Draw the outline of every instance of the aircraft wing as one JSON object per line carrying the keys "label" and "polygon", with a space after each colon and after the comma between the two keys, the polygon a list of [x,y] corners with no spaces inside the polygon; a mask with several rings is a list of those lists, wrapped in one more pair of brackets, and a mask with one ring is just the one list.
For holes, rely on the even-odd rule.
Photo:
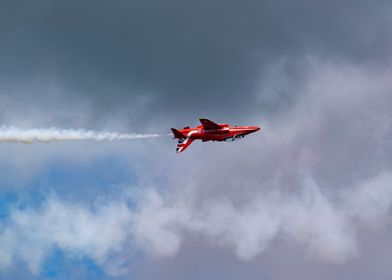
{"label": "aircraft wing", "polygon": [[216,129],[220,129],[223,127],[219,125],[214,122],[207,119],[199,119],[201,123],[204,128],[205,129],[209,130]]}

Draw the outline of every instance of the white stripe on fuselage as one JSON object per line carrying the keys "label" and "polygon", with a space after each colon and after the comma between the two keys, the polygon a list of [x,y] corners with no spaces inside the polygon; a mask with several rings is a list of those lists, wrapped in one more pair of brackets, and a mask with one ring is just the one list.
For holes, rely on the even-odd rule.
{"label": "white stripe on fuselage", "polygon": [[192,130],[188,132],[187,136],[183,142],[181,147],[180,147],[179,151],[180,153],[185,145],[186,145],[190,138],[192,134],[196,133],[199,131],[197,130]]}
{"label": "white stripe on fuselage", "polygon": [[230,131],[247,130],[252,130],[254,129],[248,128],[230,128]]}
{"label": "white stripe on fuselage", "polygon": [[190,131],[189,131],[185,140],[184,143],[185,145],[187,142],[187,140],[188,142],[191,136],[192,135],[198,132],[198,130],[192,130]]}
{"label": "white stripe on fuselage", "polygon": [[[254,129],[249,128],[233,127],[225,128],[227,127],[220,129],[218,130],[220,130],[232,132],[236,132],[239,131],[244,133],[252,131]],[[183,145],[180,147],[179,148],[179,152],[181,152],[182,151],[184,147],[190,139],[192,135],[199,132],[199,130],[193,130],[189,131],[186,137],[181,144]],[[208,132],[207,133],[211,132],[215,132],[218,131],[214,129],[210,130],[205,130],[204,128],[204,132]],[[234,135],[235,138],[238,135]]]}

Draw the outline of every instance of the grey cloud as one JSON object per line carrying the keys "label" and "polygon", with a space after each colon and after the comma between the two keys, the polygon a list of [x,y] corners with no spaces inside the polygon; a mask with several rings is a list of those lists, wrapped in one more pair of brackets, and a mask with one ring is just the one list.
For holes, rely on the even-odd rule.
{"label": "grey cloud", "polygon": [[[161,2],[157,1],[120,1],[113,3],[102,1],[33,2],[23,1],[18,2],[6,1],[1,18],[3,43],[0,51],[3,61],[1,71],[3,85],[9,83],[13,88],[16,83],[26,88],[32,83],[44,84],[33,91],[15,95],[21,98],[30,95],[39,96],[38,90],[45,91],[45,81],[51,81],[64,91],[64,95],[70,95],[70,107],[80,100],[87,100],[92,106],[95,118],[100,118],[109,111],[137,109],[140,104],[134,101],[149,95],[148,102],[142,104],[144,110],[138,110],[142,116],[130,115],[127,121],[135,125],[140,121],[147,124],[152,122],[145,111],[172,120],[179,116],[194,118],[204,114],[213,117],[224,116],[239,120],[248,111],[253,112],[276,105],[267,103],[255,103],[255,85],[259,80],[261,71],[283,56],[294,58],[309,54],[331,57],[341,57],[360,62],[367,61],[384,62],[390,45],[388,8],[389,2],[352,1],[344,3],[339,2],[307,1],[294,2],[280,1],[186,1]],[[285,98],[287,92],[279,98]],[[32,105],[40,107],[36,102]]]}
{"label": "grey cloud", "polygon": [[[332,202],[330,198],[323,194],[312,178],[305,178],[301,192],[296,196],[288,196],[281,193],[258,195],[244,207],[235,207],[229,200],[215,199],[202,207],[195,208],[192,202],[193,192],[167,201],[155,192],[147,193],[145,200],[139,200],[137,208],[133,210],[121,202],[109,202],[93,210],[77,204],[68,203],[51,198],[39,209],[13,210],[8,221],[1,226],[0,242],[3,249],[0,255],[0,264],[3,269],[12,266],[17,259],[25,262],[32,273],[38,273],[44,259],[56,247],[76,256],[88,256],[107,269],[107,273],[122,274],[129,271],[122,266],[127,262],[119,261],[120,267],[116,267],[115,255],[122,252],[127,240],[132,237],[135,245],[156,257],[173,257],[179,250],[184,240],[185,232],[205,238],[215,246],[232,248],[240,259],[249,260],[264,252],[274,239],[279,236],[284,239],[293,240],[305,245],[311,254],[321,260],[341,263],[357,255],[357,250],[352,219],[359,218],[368,223],[374,223],[374,218],[381,219],[388,213],[392,202],[391,173],[386,172],[368,180],[357,190],[353,190],[340,205]],[[375,204],[382,203],[377,212],[368,219],[374,205],[361,198],[372,191],[376,193],[371,201]]]}
{"label": "grey cloud", "polygon": [[[377,236],[385,238],[388,233],[391,197],[391,152],[391,96],[390,67],[377,67],[370,69],[366,66],[349,64],[345,62],[333,63],[310,58],[303,62],[309,71],[300,85],[303,91],[284,112],[275,117],[265,121],[263,134],[250,136],[240,143],[232,143],[195,145],[181,159],[184,166],[176,169],[176,174],[183,174],[188,179],[179,183],[166,201],[161,202],[166,224],[155,223],[157,232],[172,230],[168,233],[183,239],[184,247],[189,246],[189,239],[184,231],[193,233],[209,245],[208,254],[222,251],[211,247],[232,248],[240,258],[257,258],[254,264],[263,267],[257,273],[270,273],[273,279],[290,279],[291,275],[303,276],[309,274],[335,275],[339,279],[349,279],[360,276],[367,264],[379,278],[388,279],[392,272],[384,265],[388,254],[384,249],[381,256],[371,246],[381,246]],[[278,69],[270,74],[272,92],[276,89],[274,80],[281,81]],[[379,258],[382,270],[378,273],[368,254]],[[180,195],[187,183],[191,185],[192,195]],[[162,261],[161,265],[168,270],[173,269],[173,264]],[[291,87],[290,81],[278,86],[284,90]],[[286,275],[279,264],[281,258],[285,260]],[[170,248],[175,251],[179,250],[178,241]],[[324,264],[325,260],[343,264]],[[173,219],[179,223],[178,228],[173,225]],[[150,242],[148,246],[157,246],[157,243]],[[285,67],[285,63],[279,63],[278,67]],[[177,201],[182,202],[175,211]],[[163,250],[170,256],[174,252]],[[189,260],[194,259],[187,250]],[[230,252],[224,255],[230,259]],[[167,215],[174,217],[168,221]],[[314,257],[322,262],[313,261]],[[241,269],[242,264],[235,266]]]}
{"label": "grey cloud", "polygon": [[[194,234],[200,234],[216,246],[220,246],[233,248],[239,258],[246,260],[252,259],[266,250],[276,237],[292,240],[305,244],[311,254],[320,259],[340,263],[357,255],[357,246],[355,240],[353,221],[357,218],[364,220],[367,224],[374,223],[374,219],[382,219],[389,211],[392,202],[391,173],[383,173],[364,182],[362,187],[356,190],[351,190],[341,204],[333,202],[334,198],[330,197],[323,192],[312,178],[304,178],[299,192],[295,195],[286,195],[276,191],[255,193],[253,198],[241,207],[236,206],[228,199],[217,198],[209,199],[207,203],[195,208],[192,199],[196,194],[186,194],[175,200],[164,201],[155,194],[149,196],[148,200],[142,203],[140,213],[134,223],[136,239],[149,251],[154,255],[163,256],[171,256],[179,250],[182,241],[182,231],[189,231]],[[362,197],[373,191],[373,195],[370,203]],[[382,204],[374,210],[374,204]],[[376,214],[369,218],[369,212]]]}
{"label": "grey cloud", "polygon": [[[346,275],[355,275],[352,266],[366,259],[363,250],[368,252],[371,241],[371,236],[385,233],[392,201],[390,149],[389,139],[392,131],[391,121],[390,68],[370,69],[353,64],[324,62],[313,58],[304,62],[311,70],[301,86],[306,90],[286,113],[265,123],[264,131],[258,135],[249,136],[240,143],[206,143],[195,146],[180,158],[161,152],[159,158],[168,163],[165,172],[149,181],[149,176],[155,174],[162,165],[153,155],[163,147],[158,143],[152,143],[150,152],[144,150],[147,169],[139,168],[142,187],[128,195],[136,195],[135,205],[124,210],[128,218],[117,222],[117,218],[109,219],[120,228],[121,240],[133,240],[136,246],[157,259],[146,261],[154,263],[154,267],[165,267],[165,259],[176,258],[183,253],[185,247],[191,255],[193,239],[207,247],[201,254],[213,251],[215,255],[223,253],[229,262],[235,262],[231,259],[234,254],[240,261],[260,264],[273,277],[287,278],[278,266],[265,267],[273,260],[279,259],[280,254],[296,255],[297,262],[287,257],[288,267],[299,261],[300,269],[289,268],[298,275],[312,270],[313,262],[319,271],[328,271],[339,274],[341,279],[348,279]],[[68,244],[66,248],[92,257],[101,263],[101,258],[95,258],[97,252],[85,249],[92,242],[102,249],[105,257],[112,246],[119,249],[118,239],[107,238],[103,244],[94,238],[87,238],[84,242]],[[18,226],[21,219],[14,219],[2,228],[3,235],[10,230],[21,230],[22,237],[32,227],[41,224],[52,211],[23,212],[19,214],[27,221],[32,213],[35,222],[27,224],[27,228]],[[41,233],[45,245],[63,244],[50,234]],[[16,246],[3,256],[8,257],[14,255],[24,259],[25,252]],[[82,208],[82,215],[94,215],[90,220],[100,223],[106,221]],[[72,223],[58,219],[66,232]],[[147,181],[157,185],[150,192],[146,191]],[[362,245],[363,235],[369,240],[366,246]],[[67,205],[60,201],[59,205],[72,212]],[[84,231],[75,231],[75,240]],[[33,261],[32,270],[37,269]],[[307,257],[312,265],[306,264]],[[7,265],[7,258],[2,262]]]}
{"label": "grey cloud", "polygon": [[[237,143],[196,143],[180,157],[176,156],[170,140],[110,145],[83,144],[22,147],[14,145],[1,147],[2,180],[29,178],[54,160],[66,160],[79,164],[91,162],[98,157],[113,154],[126,157],[142,186],[154,185],[158,192],[140,202],[137,209],[125,209],[126,216],[131,215],[134,227],[128,233],[129,220],[120,221],[122,238],[136,238],[139,247],[157,258],[145,259],[149,271],[135,270],[140,277],[161,272],[159,278],[184,278],[184,268],[199,265],[201,278],[211,270],[226,279],[242,274],[256,278],[260,275],[274,279],[302,279],[308,275],[345,279],[358,278],[369,268],[378,279],[390,279],[391,271],[386,264],[391,257],[388,249],[389,227],[392,115],[390,52],[390,1],[328,1],[191,1],[130,1],[105,2],[74,1],[60,2],[2,1],[0,11],[0,105],[0,120],[5,124],[33,128],[48,126],[154,133],[163,128],[187,124],[201,116],[238,124],[260,122],[264,130]],[[82,243],[67,243],[35,228],[53,214],[49,208],[17,212],[21,217],[34,219],[25,225],[16,218],[1,226],[3,243],[11,247],[1,255],[3,265],[8,266],[10,257],[25,260],[35,272],[48,250],[57,243],[67,250],[90,256],[110,272],[106,262],[122,243],[109,237],[105,242],[88,238]],[[118,217],[94,213],[84,206],[76,207],[61,200],[56,202],[66,215],[74,216],[76,210],[91,218],[93,229],[110,220],[115,224]],[[24,237],[32,228],[39,236],[39,251]],[[17,233],[15,243],[6,241],[8,231]],[[65,236],[78,238],[82,232],[70,232],[65,228]]]}

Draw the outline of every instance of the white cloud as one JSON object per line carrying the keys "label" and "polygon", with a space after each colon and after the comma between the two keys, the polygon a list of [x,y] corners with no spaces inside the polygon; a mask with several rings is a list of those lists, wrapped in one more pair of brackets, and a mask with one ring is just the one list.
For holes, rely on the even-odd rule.
{"label": "white cloud", "polygon": [[279,191],[255,193],[254,197],[242,206],[236,206],[231,200],[215,198],[202,205],[197,205],[194,199],[197,194],[192,189],[176,194],[175,198],[161,195],[154,191],[148,191],[135,208],[131,210],[124,202],[114,201],[92,209],[79,204],[70,203],[51,197],[39,208],[13,209],[9,218],[1,227],[0,240],[0,267],[5,268],[11,266],[14,260],[24,261],[32,273],[38,273],[43,261],[50,253],[53,248],[59,248],[74,256],[88,256],[104,267],[111,268],[107,272],[113,274],[119,273],[123,267],[115,268],[109,257],[123,252],[125,245],[131,238],[135,245],[154,257],[170,257],[177,253],[185,239],[186,233],[201,236],[214,246],[232,248],[239,258],[246,260],[254,258],[271,245],[271,241],[281,238],[294,241],[305,246],[310,254],[320,260],[340,263],[357,254],[357,246],[355,236],[356,227],[355,220],[360,219],[366,223],[383,222],[382,218],[388,213],[392,202],[392,173],[384,172],[363,182],[349,193],[344,191],[335,204],[331,197],[323,193],[318,185],[309,174],[302,178],[301,190],[294,194]]}
{"label": "white cloud", "polygon": [[126,205],[121,203],[112,203],[101,206],[94,211],[81,205],[65,202],[55,198],[49,198],[42,207],[35,209],[12,209],[8,222],[2,226],[0,237],[0,247],[4,249],[0,253],[0,263],[3,268],[12,264],[12,259],[18,259],[26,262],[30,270],[35,274],[39,271],[43,260],[55,246],[77,256],[87,255],[100,264],[104,264],[110,253],[121,251],[129,232],[130,212]]}
{"label": "white cloud", "polygon": [[[354,221],[358,218],[366,218],[368,214],[364,212],[354,212],[361,208],[365,211],[372,208],[372,203],[382,202],[382,207],[378,207],[374,217],[380,218],[389,211],[392,201],[392,183],[382,180],[386,177],[391,178],[392,173],[383,173],[364,182],[365,187],[361,186],[353,188],[351,194],[345,193],[336,198],[340,202],[334,202],[333,198],[323,193],[312,177],[306,176],[303,180],[300,191],[295,194],[291,194],[278,191],[267,193],[259,192],[254,194],[254,198],[241,206],[235,206],[230,200],[217,198],[210,200],[202,206],[197,206],[188,198],[193,195],[185,191],[183,200],[164,202],[161,197],[156,194],[152,195],[152,199],[143,202],[134,222],[137,229],[134,233],[142,246],[153,255],[162,256],[170,256],[177,252],[184,237],[183,232],[190,232],[194,234],[203,236],[216,246],[230,247],[234,249],[238,257],[245,260],[253,258],[261,253],[278,237],[295,241],[306,246],[310,254],[322,260],[340,263],[357,254],[357,246],[355,238],[356,227]],[[357,199],[369,192],[374,192],[370,206],[368,201]],[[381,179],[383,184],[377,184]]]}

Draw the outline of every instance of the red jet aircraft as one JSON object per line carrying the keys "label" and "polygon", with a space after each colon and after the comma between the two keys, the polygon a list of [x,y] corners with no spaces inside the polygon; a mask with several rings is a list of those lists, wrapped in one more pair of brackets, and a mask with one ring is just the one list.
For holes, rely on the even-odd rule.
{"label": "red jet aircraft", "polygon": [[174,128],[171,129],[174,135],[174,138],[178,139],[177,149],[176,150],[177,153],[183,152],[194,140],[199,139],[204,142],[209,141],[233,141],[238,140],[242,138],[246,135],[260,130],[260,127],[254,126],[231,126],[228,124],[218,124],[214,122],[207,119],[199,119],[202,125],[192,128],[188,127],[178,130]]}

